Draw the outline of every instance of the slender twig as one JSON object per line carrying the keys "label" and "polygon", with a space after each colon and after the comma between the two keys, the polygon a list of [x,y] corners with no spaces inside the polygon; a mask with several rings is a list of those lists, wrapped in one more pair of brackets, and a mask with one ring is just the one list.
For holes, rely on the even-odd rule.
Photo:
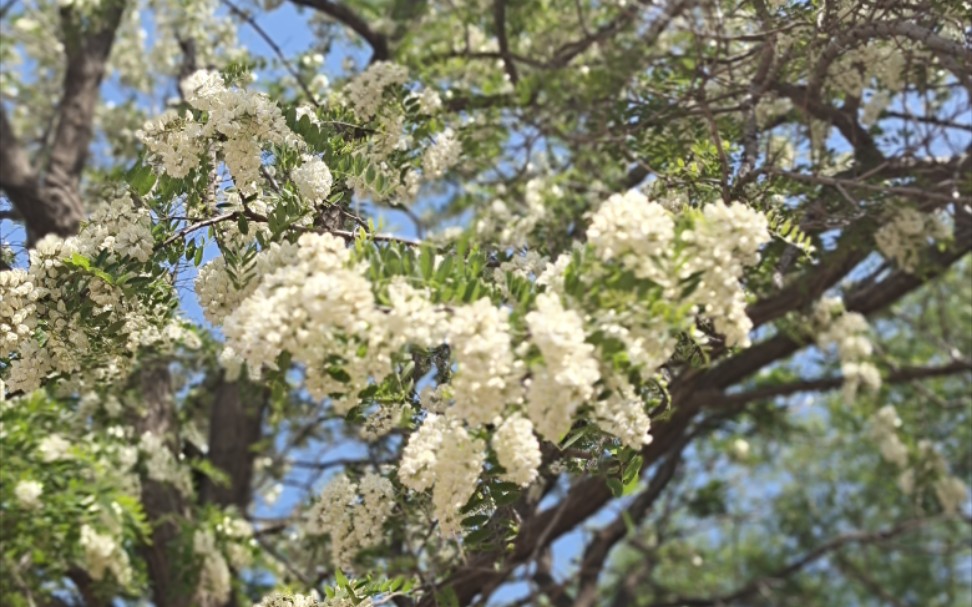
{"label": "slender twig", "polygon": [[253,18],[249,13],[239,7],[229,0],[220,0],[234,14],[242,20],[254,30],[267,44],[277,56],[289,74],[294,77],[300,87],[315,107],[320,107],[320,104],[315,96],[298,72],[291,64],[280,48],[272,38]]}

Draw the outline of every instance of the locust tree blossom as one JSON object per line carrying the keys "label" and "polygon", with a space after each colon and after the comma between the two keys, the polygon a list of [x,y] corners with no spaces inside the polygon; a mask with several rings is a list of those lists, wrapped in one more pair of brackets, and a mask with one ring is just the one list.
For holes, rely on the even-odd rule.
{"label": "locust tree blossom", "polygon": [[745,347],[750,344],[749,333],[753,324],[745,313],[746,297],[740,282],[746,267],[755,265],[759,261],[758,249],[770,239],[767,220],[764,215],[741,203],[726,205],[720,201],[705,206],[700,216],[696,216],[692,228],[681,233],[680,239],[689,244],[681,255],[683,260],[678,270],[680,280],[685,280],[694,275],[699,275],[698,285],[687,300],[703,309],[705,316],[712,320],[716,331],[724,335],[727,345]]}
{"label": "locust tree blossom", "polygon": [[325,162],[319,158],[304,154],[302,164],[292,171],[291,176],[301,196],[312,203],[319,204],[326,200],[331,191],[333,180],[332,174]]}
{"label": "locust tree blossom", "polygon": [[459,161],[462,150],[461,143],[452,129],[447,129],[438,135],[433,144],[427,148],[422,159],[422,165],[425,176],[429,179],[436,179],[442,176]]}
{"label": "locust tree blossom", "polygon": [[618,437],[624,445],[637,450],[653,441],[650,435],[651,422],[646,410],[645,403],[632,387],[625,382],[617,382],[620,384],[607,397],[595,401],[593,416],[597,424],[607,433]]}
{"label": "locust tree blossom", "polygon": [[645,278],[667,286],[672,279],[670,264],[666,260],[672,255],[672,246],[675,236],[675,226],[670,212],[659,204],[649,202],[646,196],[637,190],[631,190],[624,194],[614,194],[603,203],[592,216],[587,232],[588,240],[600,258],[607,260],[617,259],[641,278]]}
{"label": "locust tree blossom", "polygon": [[196,590],[195,599],[201,607],[211,607],[225,604],[232,592],[232,576],[228,565],[217,545],[214,533],[207,529],[198,529],[193,536],[193,546],[194,556],[201,561],[201,566]]}
{"label": "locust tree blossom", "polygon": [[518,399],[514,374],[518,366],[512,350],[507,311],[497,307],[487,298],[482,298],[469,305],[458,307],[449,319],[447,340],[452,348],[458,368],[450,384],[454,401],[450,414],[474,426],[488,423],[501,413],[506,404]]}
{"label": "locust tree blossom", "polygon": [[903,423],[893,405],[885,405],[874,414],[868,421],[868,430],[873,440],[878,443],[879,448],[882,458],[900,467],[904,467],[908,462],[908,453],[907,448],[896,433]]}
{"label": "locust tree blossom", "polygon": [[879,229],[874,236],[878,248],[883,255],[908,273],[914,273],[918,268],[922,255],[930,241],[940,240],[948,237],[949,230],[943,219],[936,214],[924,214],[913,208],[902,208],[893,216],[891,220]]}
{"label": "locust tree blossom", "polygon": [[[329,234],[304,234],[299,238],[291,263],[269,272],[260,279],[257,288],[225,319],[224,328],[228,345],[244,359],[252,373],[258,374],[263,367],[275,368],[277,357],[283,352],[289,352],[295,361],[305,364],[308,370],[307,388],[320,398],[335,393],[354,394],[361,389],[372,374],[385,375],[388,362],[382,357],[369,356],[366,360],[354,354],[340,365],[352,378],[344,383],[327,374],[326,369],[333,364],[329,357],[345,355],[346,348],[342,340],[356,338],[367,344],[367,332],[374,323],[376,312],[371,286],[358,269],[349,266],[350,252],[341,240]],[[347,409],[354,405],[354,401],[347,401]]]}
{"label": "locust tree blossom", "polygon": [[380,545],[384,539],[384,526],[395,508],[394,491],[391,480],[370,471],[356,484],[343,473],[330,480],[318,499],[306,514],[306,532],[313,535],[327,535],[330,539],[331,562],[344,569],[351,569],[355,558],[360,551]]}
{"label": "locust tree blossom", "polygon": [[[198,341],[173,314],[165,299],[172,294],[171,285],[160,284],[156,300],[128,297],[124,282],[111,279],[98,263],[128,270],[127,280],[148,271],[153,240],[151,218],[148,209],[137,206],[127,193],[112,198],[94,213],[91,221],[83,225],[78,235],[65,239],[50,235],[39,241],[30,253],[30,265],[26,273],[15,272],[5,285],[3,301],[18,303],[18,310],[5,311],[5,304],[0,304],[0,324],[12,327],[2,336],[4,353],[16,350],[18,356],[11,363],[8,383],[13,390],[31,391],[52,375],[78,386],[118,378],[133,366],[132,354],[147,346],[169,351],[180,343],[189,346]],[[65,303],[75,301],[79,292],[86,294],[87,307]]]}
{"label": "locust tree blossom", "polygon": [[57,461],[69,457],[68,451],[72,444],[59,434],[55,433],[44,437],[38,446],[38,451],[41,455],[41,459],[46,463]]}
{"label": "locust tree blossom", "polygon": [[106,574],[110,573],[118,583],[125,585],[130,582],[132,574],[130,562],[127,554],[115,538],[107,534],[100,533],[88,524],[81,526],[79,544],[82,551],[85,569],[94,580],[100,580],[105,579]]}
{"label": "locust tree blossom", "polygon": [[585,342],[585,332],[582,318],[572,310],[565,309],[557,295],[541,294],[536,299],[536,310],[529,313],[525,318],[533,342],[538,347],[543,359],[543,364],[535,369],[527,391],[527,411],[539,434],[549,440],[559,441],[570,426],[576,409],[594,396],[594,385],[600,377],[593,346]]}
{"label": "locust tree blossom", "polygon": [[271,145],[295,148],[301,145],[301,139],[290,130],[279,107],[266,95],[227,86],[218,72],[200,70],[187,77],[181,84],[187,103],[196,110],[207,114],[206,122],[200,122],[190,111],[181,115],[170,113],[155,121],[148,122],[137,134],[152,154],[172,177],[183,177],[198,166],[204,150],[212,150],[220,154],[230,172],[239,191],[244,194],[256,194],[262,165],[261,150]]}
{"label": "locust tree blossom", "polygon": [[814,316],[818,324],[817,344],[821,347],[835,346],[839,358],[844,379],[844,399],[851,400],[861,385],[873,391],[879,389],[882,383],[879,371],[869,359],[874,349],[869,338],[870,328],[865,317],[858,313],[844,311],[842,302],[838,299],[825,298],[818,303],[815,309]]}
{"label": "locust tree blossom", "polygon": [[521,486],[526,486],[533,482],[537,475],[542,459],[539,442],[533,433],[533,425],[530,420],[518,414],[514,414],[501,423],[493,436],[491,443],[493,449],[496,453],[499,464],[504,468],[503,479],[517,484]]}
{"label": "locust tree blossom", "polygon": [[40,499],[43,492],[43,483],[33,480],[25,480],[19,482],[15,488],[14,493],[20,505],[28,509],[35,509],[40,507],[42,503]]}
{"label": "locust tree blossom", "polygon": [[469,500],[474,492],[486,458],[485,445],[482,440],[471,436],[458,420],[429,413],[422,425],[410,438],[404,450],[399,468],[399,477],[403,485],[416,491],[424,491],[431,488],[435,516],[443,535],[454,535],[460,531],[460,510]]}
{"label": "locust tree blossom", "polygon": [[403,84],[407,81],[408,75],[406,68],[390,62],[380,61],[373,63],[363,72],[346,85],[343,91],[346,99],[358,117],[366,120],[372,118],[379,109],[384,91],[390,87]]}

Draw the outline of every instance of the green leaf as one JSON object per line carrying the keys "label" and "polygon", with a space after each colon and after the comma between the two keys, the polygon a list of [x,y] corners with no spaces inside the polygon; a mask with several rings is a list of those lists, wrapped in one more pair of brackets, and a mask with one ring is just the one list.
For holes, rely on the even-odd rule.
{"label": "green leaf", "polygon": [[149,193],[156,182],[157,178],[151,168],[144,166],[140,160],[126,175],[126,181],[139,196],[144,196]]}
{"label": "green leaf", "polygon": [[485,523],[490,519],[489,515],[481,514],[465,517],[462,521],[462,525],[466,527],[477,527]]}
{"label": "green leaf", "polygon": [[643,458],[640,454],[635,456],[626,464],[622,478],[623,482],[627,485],[633,481],[637,482],[640,475],[641,468],[643,463]]}
{"label": "green leaf", "polygon": [[432,251],[429,247],[422,247],[419,256],[419,265],[422,278],[426,280],[426,281],[431,280],[434,270],[434,255]]}
{"label": "green leaf", "polygon": [[335,570],[335,579],[337,584],[342,588],[346,590],[350,590],[350,585],[348,579],[339,568]]}

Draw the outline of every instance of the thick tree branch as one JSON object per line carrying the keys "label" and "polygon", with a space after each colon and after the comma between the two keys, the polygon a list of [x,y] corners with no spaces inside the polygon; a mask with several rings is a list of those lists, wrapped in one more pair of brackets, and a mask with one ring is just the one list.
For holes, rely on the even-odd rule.
{"label": "thick tree branch", "polygon": [[384,35],[376,31],[359,15],[351,9],[343,4],[326,0],[290,0],[295,4],[314,9],[329,16],[353,31],[369,44],[372,49],[371,62],[386,60],[390,58],[388,42]]}
{"label": "thick tree branch", "polygon": [[[932,260],[927,274],[921,277],[899,271],[880,282],[865,285],[850,292],[844,299],[846,309],[868,315],[883,310],[908,293],[945,272],[953,264],[972,251],[972,235],[966,230],[956,232],[956,246],[947,251],[930,256]],[[792,337],[780,334],[761,342],[730,358],[704,373],[694,384],[696,395],[712,389],[723,390],[770,364],[792,354],[809,343],[809,339],[798,340]]]}
{"label": "thick tree branch", "polygon": [[673,448],[652,478],[647,488],[637,496],[624,512],[608,525],[598,531],[594,539],[588,546],[584,553],[579,572],[579,587],[574,607],[594,607],[600,597],[598,582],[601,572],[613,546],[627,534],[630,522],[636,524],[642,520],[674,476],[682,457],[682,452],[692,436],[687,434]]}
{"label": "thick tree branch", "polygon": [[57,112],[57,124],[51,144],[48,165],[43,172],[32,166],[4,112],[0,107],[0,185],[25,221],[30,243],[50,233],[67,236],[76,232],[84,214],[79,188],[80,179],[93,133],[93,120],[105,67],[125,5],[124,0],[109,0],[93,22],[91,31],[85,30],[73,9],[65,7],[60,10],[64,29],[67,66],[63,83],[63,91]]}
{"label": "thick tree branch", "polygon": [[63,85],[63,92],[58,111],[58,120],[51,146],[49,163],[47,169],[48,179],[61,185],[76,190],[88,155],[88,150],[93,134],[93,121],[101,84],[120,20],[125,8],[124,0],[110,0],[92,22],[98,26],[90,32],[84,30],[80,17],[72,8],[61,8],[61,16],[65,37],[65,49],[67,64]]}
{"label": "thick tree branch", "polygon": [[[140,551],[147,565],[152,585],[153,601],[159,607],[190,607],[189,582],[179,562],[171,557],[179,537],[179,523],[186,515],[186,503],[177,490],[169,484],[145,478],[142,487],[142,502],[149,520],[153,521],[151,543],[141,546]],[[176,414],[169,369],[164,361],[147,364],[137,376],[139,390],[144,408],[143,414],[136,422],[135,426],[137,434],[149,433],[160,438],[176,458],[178,453],[175,442],[177,427]]]}
{"label": "thick tree branch", "polygon": [[269,395],[255,386],[243,386],[238,382],[227,382],[221,376],[215,389],[210,418],[208,460],[218,469],[226,474],[229,482],[225,484],[217,483],[208,478],[204,479],[200,492],[201,500],[224,506],[235,506],[241,514],[246,512],[252,496],[251,488],[255,453],[252,448],[261,438],[264,409]]}
{"label": "thick tree branch", "polygon": [[[696,397],[698,401],[714,407],[737,407],[753,402],[806,392],[818,392],[832,390],[840,387],[845,381],[843,377],[833,377],[795,382],[758,388],[735,394],[725,394],[717,391],[697,393]],[[930,367],[904,367],[893,370],[884,378],[885,383],[892,384],[905,383],[918,380],[950,376],[972,371],[972,361],[959,360],[945,365]]]}

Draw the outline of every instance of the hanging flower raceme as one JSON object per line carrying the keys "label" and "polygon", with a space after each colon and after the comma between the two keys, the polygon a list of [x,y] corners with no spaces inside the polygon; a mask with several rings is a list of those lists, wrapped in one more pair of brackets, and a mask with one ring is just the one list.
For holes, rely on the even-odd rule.
{"label": "hanging flower raceme", "polygon": [[473,495],[486,458],[485,445],[482,440],[472,437],[458,420],[429,413],[422,425],[410,438],[404,450],[399,468],[399,477],[403,485],[416,491],[424,491],[431,488],[434,511],[442,535],[454,535],[460,531],[461,509]]}
{"label": "hanging flower raceme", "polygon": [[377,473],[367,473],[357,484],[342,473],[331,480],[307,514],[306,530],[311,535],[329,535],[332,563],[344,569],[353,569],[353,560],[360,551],[380,545],[384,538],[383,527],[395,508],[394,491],[391,481]]}

